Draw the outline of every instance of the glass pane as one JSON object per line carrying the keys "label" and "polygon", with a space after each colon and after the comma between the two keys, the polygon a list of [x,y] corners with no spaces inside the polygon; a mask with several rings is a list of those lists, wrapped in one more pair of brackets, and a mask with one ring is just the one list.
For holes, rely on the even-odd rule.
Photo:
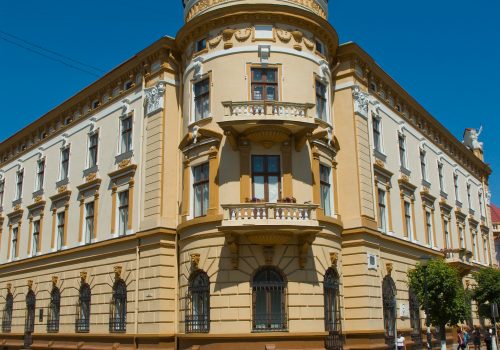
{"label": "glass pane", "polygon": [[266,99],[269,100],[277,100],[276,91],[276,87],[274,86],[267,86],[266,89]]}
{"label": "glass pane", "polygon": [[200,216],[202,215],[201,211],[202,205],[202,187],[200,186],[196,186],[194,189],[195,200],[194,203],[194,215],[195,217]]}
{"label": "glass pane", "polygon": [[265,193],[264,176],[254,176],[254,197],[261,200],[265,199]]}
{"label": "glass pane", "polygon": [[280,160],[279,156],[269,156],[267,159],[268,172],[273,173],[279,173],[280,169]]}
{"label": "glass pane", "polygon": [[274,69],[269,69],[267,70],[266,71],[266,81],[269,82],[276,82],[276,70]]}
{"label": "glass pane", "polygon": [[330,190],[330,186],[322,185],[321,188],[321,192],[322,206],[324,210],[325,215],[331,216],[331,205]]}
{"label": "glass pane", "polygon": [[254,86],[253,89],[253,100],[262,100],[263,98],[263,86]]}
{"label": "glass pane", "polygon": [[266,292],[263,290],[258,290],[254,291],[256,300],[255,303],[255,313],[254,317],[255,327],[257,329],[263,329],[267,328],[266,321],[267,317],[267,309],[266,305],[267,303],[266,296]]}
{"label": "glass pane", "polygon": [[271,303],[271,328],[276,329],[282,328],[283,324],[282,305],[282,290],[277,288],[270,291]]}
{"label": "glass pane", "polygon": [[206,215],[208,207],[209,207],[209,188],[208,183],[207,183],[203,185],[203,210],[202,215]]}
{"label": "glass pane", "polygon": [[264,70],[260,69],[252,69],[253,75],[253,81],[262,81],[262,71]]}
{"label": "glass pane", "polygon": [[279,178],[276,176],[269,176],[268,181],[269,199],[267,200],[271,203],[275,203],[278,201],[279,197]]}
{"label": "glass pane", "polygon": [[263,172],[264,170],[264,157],[260,156],[253,156],[252,159],[252,171],[255,172]]}

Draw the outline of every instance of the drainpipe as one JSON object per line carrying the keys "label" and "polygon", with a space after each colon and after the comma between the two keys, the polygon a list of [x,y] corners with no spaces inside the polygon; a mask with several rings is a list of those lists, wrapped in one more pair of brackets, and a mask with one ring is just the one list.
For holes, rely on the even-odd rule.
{"label": "drainpipe", "polygon": [[141,239],[137,239],[136,254],[136,263],[135,284],[135,315],[134,319],[135,323],[135,333],[137,336],[138,332],[138,324],[139,302],[139,275],[140,271],[139,267],[140,259],[140,251]]}

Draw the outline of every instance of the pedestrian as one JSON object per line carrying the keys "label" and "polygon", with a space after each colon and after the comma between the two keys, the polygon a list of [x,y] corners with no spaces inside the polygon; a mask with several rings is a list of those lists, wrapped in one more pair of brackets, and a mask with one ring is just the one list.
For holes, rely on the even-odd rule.
{"label": "pedestrian", "polygon": [[405,342],[404,334],[400,333],[397,339],[397,349],[400,350],[404,350],[406,349]]}
{"label": "pedestrian", "polygon": [[464,331],[464,349],[467,349],[468,347],[468,345],[470,341],[470,329],[468,328],[467,327]]}
{"label": "pedestrian", "polygon": [[474,326],[474,331],[473,329],[472,337],[474,348],[474,350],[480,350],[481,346],[481,333],[478,326]]}
{"label": "pedestrian", "polygon": [[492,330],[490,329],[488,329],[485,334],[484,343],[485,341],[486,349],[488,350],[492,350]]}
{"label": "pedestrian", "polygon": [[461,350],[465,349],[465,344],[464,335],[461,329],[458,329],[457,334],[457,344],[458,342],[457,350]]}

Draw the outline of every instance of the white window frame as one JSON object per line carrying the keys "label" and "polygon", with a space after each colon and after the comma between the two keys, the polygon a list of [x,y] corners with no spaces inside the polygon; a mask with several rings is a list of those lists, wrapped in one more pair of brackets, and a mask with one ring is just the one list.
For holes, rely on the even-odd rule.
{"label": "white window frame", "polygon": [[[65,209],[56,213],[56,234],[55,251],[59,251],[65,248],[64,243],[64,232],[68,223],[66,221],[66,216]],[[61,227],[61,220],[64,223]],[[62,231],[59,229],[62,227]]]}
{"label": "white window frame", "polygon": [[317,115],[317,105],[315,109],[315,114],[316,118],[330,124],[331,123],[331,119],[330,114],[331,116],[330,103],[330,85],[329,81],[320,79],[318,76],[315,80],[314,93],[315,91],[315,99],[316,101],[317,93],[317,85],[318,83],[324,86],[325,88],[325,117],[324,119]]}
{"label": "white window frame", "polygon": [[5,179],[1,179],[3,180],[0,180],[0,208],[3,207],[4,198],[5,194]]}
{"label": "white window frame", "polygon": [[444,168],[444,163],[440,161],[437,162],[438,170],[438,174],[440,190],[442,193],[446,193],[445,187]]}
{"label": "white window frame", "polygon": [[[382,134],[383,136],[383,131],[382,118],[376,114],[372,114],[372,130],[371,130],[373,141],[373,147],[374,151],[379,153],[384,154],[384,148],[383,139]],[[379,142],[378,148],[377,149],[377,144],[375,141],[375,121],[378,122],[378,126]]]}
{"label": "white window frame", "polygon": [[[12,233],[10,245],[11,250],[9,253],[9,260],[12,261],[18,258],[17,255],[17,247],[19,243],[19,229],[20,229],[19,225],[15,225],[17,226],[12,227]],[[14,245],[14,240],[16,243],[16,245]],[[15,237],[15,241],[14,239]]]}
{"label": "white window frame", "polygon": [[[45,156],[37,161],[37,165],[35,177],[35,192],[43,190],[45,179],[46,163]],[[40,164],[43,163],[42,181],[40,181]]]}
{"label": "white window frame", "polygon": [[[100,136],[99,129],[97,129],[93,131],[88,133],[87,142],[87,152],[86,169],[89,169],[94,167],[98,167],[99,163]],[[96,161],[94,165],[91,165],[91,158],[90,160],[91,154],[91,148],[90,150],[91,144],[91,140],[95,135],[97,138],[97,148]]]}
{"label": "white window frame", "polygon": [[422,180],[428,182],[428,170],[427,153],[424,149],[420,148],[419,151],[419,161]]}
{"label": "white window frame", "polygon": [[[402,133],[398,133],[398,152],[400,164],[401,168],[408,169],[408,153],[406,141],[406,136]],[[402,141],[402,146],[404,154],[403,155],[403,159],[400,158],[402,158],[401,153],[401,148],[400,141]]]}
{"label": "white window frame", "polygon": [[463,223],[459,223],[458,225],[459,229],[459,242],[461,250],[466,248],[465,231],[465,226]]}
{"label": "white window frame", "polygon": [[472,183],[470,182],[468,182],[466,186],[467,195],[468,209],[470,210],[474,210],[473,207],[471,195]]}
{"label": "white window frame", "polygon": [[425,233],[427,237],[427,241],[430,248],[435,247],[434,236],[433,218],[433,214],[431,210],[427,208],[425,210],[425,218],[424,216],[425,222]]}
{"label": "white window frame", "polygon": [[[404,223],[408,240],[413,240],[413,217],[412,206],[411,201],[408,201],[405,197],[403,200],[403,210],[404,210],[403,214],[405,222]],[[408,218],[406,211],[408,207]]]}
{"label": "white window frame", "polygon": [[[387,199],[388,191],[379,187],[377,187],[377,207],[378,211],[377,212],[377,216],[379,217],[379,221],[378,225],[379,231],[383,232],[384,233],[388,233],[388,212]],[[383,215],[381,215],[381,205],[382,204],[384,209],[383,211]],[[381,193],[383,193],[382,202],[381,199]]]}
{"label": "white window frame", "polygon": [[[274,38],[274,26],[271,24],[259,24],[254,26],[254,40],[273,40]],[[266,35],[259,35],[259,33],[266,33]]]}
{"label": "white window frame", "polygon": [[[133,152],[134,148],[134,144],[135,124],[135,119],[133,113],[130,113],[119,117],[119,128],[118,143],[118,155],[122,155],[131,152]],[[123,133],[123,123],[127,118],[131,118],[131,128],[130,145],[130,149],[128,150],[124,150],[123,148],[123,144],[122,140],[123,136],[122,131]]]}
{"label": "white window frame", "polygon": [[[94,199],[92,200],[84,203],[84,212],[83,229],[84,235],[83,240],[83,244],[89,244],[93,242],[93,237],[95,233],[95,201]],[[88,232],[87,220],[88,214],[88,205],[89,205],[91,204],[93,205],[92,226],[92,232]]]}
{"label": "white window frame", "polygon": [[[71,156],[71,150],[70,145],[68,145],[63,147],[60,149],[60,153],[59,172],[59,181],[69,180],[70,170],[71,164],[70,160]],[[67,172],[65,177],[63,177],[63,156],[65,151],[68,151],[68,161]]]}
{"label": "white window frame", "polygon": [[[38,252],[38,249],[35,249],[35,234],[38,233],[38,244],[39,246],[41,244],[40,239],[40,233],[42,222],[40,218],[33,220],[32,225],[33,225],[32,230],[31,244],[30,251],[31,251],[30,256],[36,256]],[[35,229],[36,226],[35,223],[38,223],[38,232]]]}
{"label": "white window frame", "polygon": [[453,176],[454,190],[455,199],[456,201],[461,203],[459,179],[459,175],[456,171]]}
{"label": "white window frame", "polygon": [[24,177],[25,179],[24,172],[24,168],[20,169],[16,172],[16,192],[15,201],[17,201],[22,199],[24,183]]}
{"label": "white window frame", "polygon": [[478,191],[478,198],[480,213],[480,215],[482,218],[485,217],[484,202],[483,198],[483,194],[482,191]]}
{"label": "white window frame", "polygon": [[[323,209],[326,216],[334,217],[335,215],[334,199],[334,195],[333,190],[334,190],[333,181],[333,168],[324,163],[320,163],[320,179],[321,177],[321,167],[326,167],[329,171],[328,177],[329,183],[329,195],[330,213],[326,213],[323,203],[322,197],[321,200],[321,205]],[[320,182],[320,191],[321,189],[321,180]],[[320,196],[321,198],[321,193]]]}
{"label": "white window frame", "polygon": [[[126,188],[121,191],[117,193],[117,197],[116,218],[117,222],[116,223],[116,235],[119,237],[125,236],[129,234],[128,225],[129,218],[132,214],[130,211],[130,188]],[[120,229],[122,223],[121,222],[120,212],[122,205],[122,194],[123,194],[125,193],[127,194],[126,198],[127,202],[127,222],[123,223],[124,227],[123,233]]]}
{"label": "white window frame", "polygon": [[[212,117],[212,83],[212,79],[210,74],[206,74],[197,79],[192,81],[191,91],[192,95],[191,102],[191,111],[190,123],[198,122],[202,120],[206,120]],[[197,84],[205,81],[206,79],[208,82],[208,88],[209,110],[207,116],[197,119],[196,114],[196,97],[195,88]]]}

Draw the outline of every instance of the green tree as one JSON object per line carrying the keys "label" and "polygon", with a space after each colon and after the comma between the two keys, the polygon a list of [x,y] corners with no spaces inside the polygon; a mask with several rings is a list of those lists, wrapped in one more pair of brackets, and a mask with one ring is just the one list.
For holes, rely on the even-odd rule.
{"label": "green tree", "polygon": [[465,320],[470,312],[470,305],[467,301],[466,294],[458,271],[441,259],[434,259],[429,261],[427,265],[417,264],[416,267],[408,272],[408,284],[415,292],[422,308],[425,312],[425,303],[428,302],[429,318],[429,323],[440,329],[441,339],[441,348],[446,350],[446,334],[445,329],[446,325],[455,325]]}
{"label": "green tree", "polygon": [[500,306],[500,270],[491,267],[487,267],[479,270],[473,273],[472,276],[476,283],[476,284],[472,291],[472,297],[479,306],[479,315],[491,319],[491,310],[488,304],[495,303]]}

